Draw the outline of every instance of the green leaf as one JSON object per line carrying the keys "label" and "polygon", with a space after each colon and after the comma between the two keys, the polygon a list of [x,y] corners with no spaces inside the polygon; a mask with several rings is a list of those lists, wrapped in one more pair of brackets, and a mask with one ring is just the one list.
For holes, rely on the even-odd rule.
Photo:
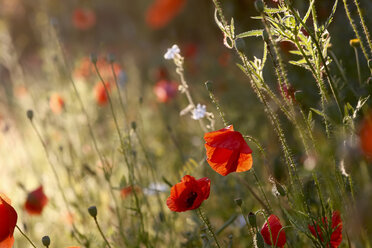
{"label": "green leaf", "polygon": [[336,0],[333,6],[332,11],[330,15],[324,25],[324,28],[325,30],[328,29],[328,28],[332,21],[337,8],[338,0]]}
{"label": "green leaf", "polygon": [[310,108],[313,112],[323,117],[323,118],[327,118],[321,111],[313,108]]}
{"label": "green leaf", "polygon": [[268,14],[272,14],[281,13],[285,12],[285,9],[281,8],[269,8],[265,7],[264,10],[265,13]]}
{"label": "green leaf", "polygon": [[235,37],[237,38],[242,38],[255,36],[256,37],[262,36],[263,32],[262,28],[261,30],[253,30],[241,33],[240,34]]}

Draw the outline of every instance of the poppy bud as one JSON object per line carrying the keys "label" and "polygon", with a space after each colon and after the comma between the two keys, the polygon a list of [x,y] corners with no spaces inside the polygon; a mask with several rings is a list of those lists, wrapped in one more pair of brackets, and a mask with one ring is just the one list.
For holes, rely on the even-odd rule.
{"label": "poppy bud", "polygon": [[240,208],[243,202],[241,198],[238,198],[234,200],[236,204],[237,204]]}
{"label": "poppy bud", "polygon": [[255,239],[254,242],[255,248],[264,248],[264,241],[262,236],[261,233],[257,232],[259,233],[256,233]]}
{"label": "poppy bud", "polygon": [[136,122],[134,120],[132,123],[131,121],[131,126],[133,130],[136,130],[137,126]]}
{"label": "poppy bud", "polygon": [[281,184],[277,183],[276,184],[276,188],[279,193],[281,196],[285,196],[286,194],[286,192],[284,188]]}
{"label": "poppy bud", "polygon": [[27,110],[26,114],[28,119],[31,121],[32,121],[34,114],[33,115],[33,110]]}
{"label": "poppy bud", "polygon": [[243,53],[245,51],[246,47],[245,41],[242,39],[236,39],[235,44],[235,46],[238,51]]}
{"label": "poppy bud", "polygon": [[251,211],[248,215],[248,219],[249,223],[252,227],[256,227],[257,223],[256,225],[256,215],[252,212]]}
{"label": "poppy bud", "polygon": [[97,214],[97,210],[96,206],[92,206],[88,208],[88,211],[90,215],[94,218],[96,218]]}
{"label": "poppy bud", "polygon": [[45,247],[49,247],[51,241],[50,240],[49,236],[46,236],[42,237],[42,242]]}
{"label": "poppy bud", "polygon": [[96,64],[98,59],[97,60],[97,55],[95,53],[91,53],[90,55],[90,59],[93,64]]}
{"label": "poppy bud", "polygon": [[265,30],[267,29],[263,30],[262,36],[264,41],[267,43],[269,43],[269,36],[267,31]]}
{"label": "poppy bud", "polygon": [[116,56],[112,53],[108,53],[107,56],[107,61],[109,61],[111,63],[115,62],[116,58]]}
{"label": "poppy bud", "polygon": [[259,13],[263,13],[264,12],[264,8],[265,6],[263,1],[261,0],[256,0],[254,4],[256,9]]}
{"label": "poppy bud", "polygon": [[211,92],[213,88],[213,86],[212,82],[208,81],[204,83],[206,84],[205,85],[208,91]]}
{"label": "poppy bud", "polygon": [[351,39],[349,42],[350,46],[354,47],[355,48],[360,46],[360,40],[358,39]]}
{"label": "poppy bud", "polygon": [[295,99],[297,102],[301,102],[303,100],[304,94],[302,91],[295,91],[294,95]]}

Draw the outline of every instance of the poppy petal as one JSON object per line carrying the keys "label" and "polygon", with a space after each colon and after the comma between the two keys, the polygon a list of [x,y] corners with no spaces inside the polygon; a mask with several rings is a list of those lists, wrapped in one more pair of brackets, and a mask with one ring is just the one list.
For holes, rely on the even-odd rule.
{"label": "poppy petal", "polygon": [[240,153],[240,155],[238,161],[238,165],[236,169],[236,172],[244,172],[250,170],[252,167],[253,162],[252,155],[250,154]]}

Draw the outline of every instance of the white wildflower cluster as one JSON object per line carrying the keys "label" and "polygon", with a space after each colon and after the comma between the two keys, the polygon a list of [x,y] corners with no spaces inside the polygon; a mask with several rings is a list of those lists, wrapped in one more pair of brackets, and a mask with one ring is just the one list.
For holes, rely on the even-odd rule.
{"label": "white wildflower cluster", "polygon": [[176,58],[179,54],[180,56],[180,48],[176,44],[174,45],[170,48],[168,48],[166,53],[164,54],[164,58],[168,60],[170,60]]}
{"label": "white wildflower cluster", "polygon": [[196,108],[193,109],[192,114],[192,119],[197,120],[204,118],[206,114],[206,107],[205,105],[197,104]]}

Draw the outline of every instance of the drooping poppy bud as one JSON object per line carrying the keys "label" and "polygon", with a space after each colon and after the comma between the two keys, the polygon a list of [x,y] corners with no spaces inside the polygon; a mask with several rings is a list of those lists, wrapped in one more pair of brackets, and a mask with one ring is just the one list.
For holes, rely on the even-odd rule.
{"label": "drooping poppy bud", "polygon": [[273,215],[270,215],[268,219],[263,226],[261,230],[261,233],[263,237],[266,244],[281,248],[285,245],[286,241],[286,235],[284,231],[283,229],[282,231],[282,226],[278,217],[277,216],[272,214]]}

